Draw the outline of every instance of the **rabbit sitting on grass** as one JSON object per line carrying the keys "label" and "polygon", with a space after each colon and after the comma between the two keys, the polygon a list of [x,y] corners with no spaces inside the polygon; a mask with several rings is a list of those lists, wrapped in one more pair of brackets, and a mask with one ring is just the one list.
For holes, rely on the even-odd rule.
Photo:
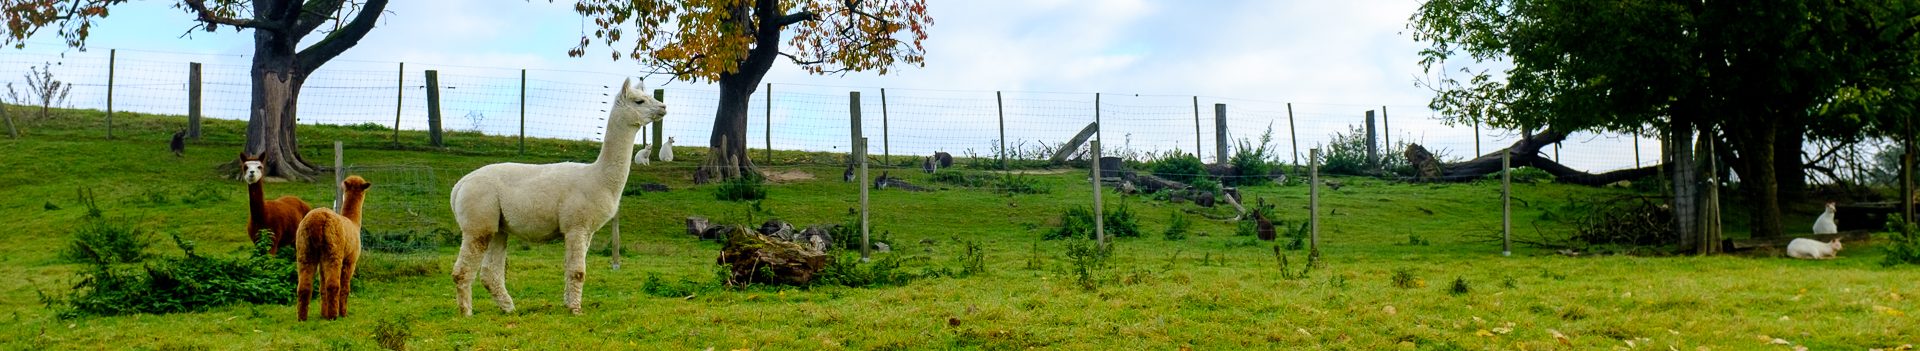
{"label": "rabbit sitting on grass", "polygon": [[1787,248],[1787,253],[1790,257],[1802,259],[1831,259],[1836,257],[1838,252],[1844,247],[1838,237],[1830,242],[1821,242],[1816,240],[1804,238],[1796,238],[1790,242]]}

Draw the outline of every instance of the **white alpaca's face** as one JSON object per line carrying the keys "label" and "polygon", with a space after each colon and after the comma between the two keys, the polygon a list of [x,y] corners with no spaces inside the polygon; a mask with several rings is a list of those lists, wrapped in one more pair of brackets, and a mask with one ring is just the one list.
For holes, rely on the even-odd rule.
{"label": "white alpaca's face", "polygon": [[630,80],[623,83],[621,90],[617,97],[609,118],[613,118],[618,122],[637,128],[646,124],[662,119],[666,111],[666,106],[646,92],[644,85],[632,85]]}
{"label": "white alpaca's face", "polygon": [[262,161],[243,161],[243,169],[242,180],[249,184],[258,182],[264,178],[264,167]]}

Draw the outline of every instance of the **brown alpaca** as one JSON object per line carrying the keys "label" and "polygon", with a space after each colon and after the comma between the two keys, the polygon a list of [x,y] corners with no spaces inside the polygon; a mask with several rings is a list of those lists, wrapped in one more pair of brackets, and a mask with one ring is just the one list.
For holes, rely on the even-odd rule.
{"label": "brown alpaca", "polygon": [[301,220],[294,236],[294,243],[298,267],[297,306],[299,321],[307,320],[309,302],[313,293],[313,287],[316,269],[320,275],[322,287],[320,297],[321,319],[336,319],[347,315],[346,303],[360,250],[360,235],[362,219],[362,206],[365,190],[372,185],[357,175],[348,177],[343,183],[345,190],[341,214],[326,208],[314,209]]}
{"label": "brown alpaca", "polygon": [[297,227],[302,218],[312,209],[309,204],[294,196],[283,196],[271,201],[264,201],[263,186],[265,175],[264,166],[259,156],[252,156],[242,153],[241,158],[243,166],[242,180],[248,182],[250,215],[247,227],[247,234],[253,244],[259,242],[260,230],[270,230],[273,240],[268,253],[277,254],[278,248],[292,244],[293,238],[291,234]]}

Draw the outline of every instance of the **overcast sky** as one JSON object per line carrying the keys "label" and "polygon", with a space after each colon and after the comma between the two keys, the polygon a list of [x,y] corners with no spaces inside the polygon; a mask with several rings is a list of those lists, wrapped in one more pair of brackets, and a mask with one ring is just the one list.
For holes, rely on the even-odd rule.
{"label": "overcast sky", "polygon": [[[812,76],[782,60],[765,81],[778,84],[886,88],[910,98],[912,89],[935,91],[1101,93],[1111,96],[1170,96],[1172,105],[1199,95],[1204,105],[1223,101],[1250,115],[1246,128],[1234,121],[1235,137],[1253,137],[1266,123],[1283,118],[1287,102],[1301,115],[1303,149],[1343,126],[1359,122],[1364,111],[1386,107],[1393,111],[1394,136],[1449,146],[1454,156],[1471,157],[1472,129],[1440,126],[1425,107],[1431,94],[1413,83],[1424,76],[1415,53],[1422,47],[1405,33],[1406,20],[1418,4],[1416,0],[1298,1],[1053,0],[976,0],[972,1],[931,1],[928,8],[935,23],[929,30],[925,68],[896,69],[884,77],[865,71],[838,76]],[[586,71],[637,76],[642,68],[630,61],[608,61],[606,47],[593,47],[583,59],[564,55],[586,27],[568,2],[422,0],[394,2],[378,28],[323,71],[386,68],[399,60],[409,64]],[[114,9],[113,16],[99,22],[89,42],[90,54],[109,49],[222,54],[240,63],[252,52],[250,32],[195,33],[181,38],[194,19],[167,1],[137,1]],[[1631,163],[1631,152],[1614,152],[1612,157],[1567,162],[1583,169]],[[55,36],[43,35],[30,42],[27,52],[47,53],[65,50]],[[682,139],[704,139],[703,122],[676,133]],[[1573,141],[1626,146],[1605,136]],[[1485,131],[1489,150],[1500,132]],[[700,88],[697,84],[675,82],[667,87]],[[850,89],[799,88],[824,93]]]}

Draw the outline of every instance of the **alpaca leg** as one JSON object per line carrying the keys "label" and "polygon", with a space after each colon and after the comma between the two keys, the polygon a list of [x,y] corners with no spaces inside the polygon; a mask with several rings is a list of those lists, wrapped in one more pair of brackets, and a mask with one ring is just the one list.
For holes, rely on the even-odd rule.
{"label": "alpaca leg", "polygon": [[487,240],[491,237],[491,233],[482,234],[473,232],[466,233],[455,262],[452,275],[456,286],[456,292],[455,299],[462,316],[472,316],[471,286],[476,268],[482,265],[481,253],[488,248]]}
{"label": "alpaca leg", "polygon": [[574,315],[584,314],[581,307],[587,255],[593,231],[589,230],[576,229],[566,234],[566,245],[567,249],[565,267],[565,295],[564,302]]}
{"label": "alpaca leg", "polygon": [[309,303],[313,293],[315,273],[316,265],[303,264],[298,264],[297,285],[296,289],[298,318],[301,321],[306,321],[308,316],[309,308]]}
{"label": "alpaca leg", "polygon": [[341,281],[342,269],[339,258],[328,258],[321,265],[322,285],[321,318],[331,320],[339,317],[341,308],[339,300],[339,296],[343,295]]}
{"label": "alpaca leg", "polygon": [[352,252],[347,254],[342,263],[342,275],[341,282],[342,288],[338,298],[340,307],[338,311],[340,317],[345,317],[348,313],[347,307],[348,305],[347,300],[352,290],[351,283],[357,266],[358,252]]}
{"label": "alpaca leg", "polygon": [[514,310],[515,306],[508,290],[505,285],[507,246],[507,233],[495,233],[492,240],[484,254],[479,276],[483,284],[491,294],[497,307],[501,308],[503,312],[510,313]]}

